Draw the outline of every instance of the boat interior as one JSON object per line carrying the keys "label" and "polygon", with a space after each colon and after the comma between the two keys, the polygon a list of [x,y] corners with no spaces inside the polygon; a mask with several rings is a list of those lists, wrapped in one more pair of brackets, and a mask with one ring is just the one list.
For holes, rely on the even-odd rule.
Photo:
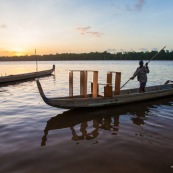
{"label": "boat interior", "polygon": [[[160,90],[173,89],[173,84],[166,84],[168,85],[163,85],[149,86],[145,88],[146,92],[159,91]],[[135,93],[139,93],[139,89],[137,88],[133,89],[128,89],[122,90],[120,91],[120,95],[129,94]]]}

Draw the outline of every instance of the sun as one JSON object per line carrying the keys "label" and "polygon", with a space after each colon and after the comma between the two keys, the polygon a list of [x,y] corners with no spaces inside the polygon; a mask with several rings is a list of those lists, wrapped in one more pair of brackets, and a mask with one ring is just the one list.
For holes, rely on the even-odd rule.
{"label": "sun", "polygon": [[16,48],[12,50],[12,52],[13,56],[22,56],[26,54],[24,50],[20,48]]}

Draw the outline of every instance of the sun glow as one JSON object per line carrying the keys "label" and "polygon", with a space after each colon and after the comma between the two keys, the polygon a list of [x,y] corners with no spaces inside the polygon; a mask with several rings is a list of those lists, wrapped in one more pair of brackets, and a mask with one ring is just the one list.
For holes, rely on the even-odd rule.
{"label": "sun glow", "polygon": [[26,55],[26,53],[23,49],[19,48],[16,48],[12,50],[11,53],[12,56],[22,56]]}
{"label": "sun glow", "polygon": [[30,55],[34,54],[34,51],[35,47],[38,47],[38,45],[41,45],[38,40],[42,40],[42,34],[40,37],[39,31],[36,30],[38,29],[30,29],[26,27],[16,26],[8,32],[11,34],[8,34],[9,41],[7,43],[5,39],[4,38],[5,45],[0,46],[0,56],[23,56]]}

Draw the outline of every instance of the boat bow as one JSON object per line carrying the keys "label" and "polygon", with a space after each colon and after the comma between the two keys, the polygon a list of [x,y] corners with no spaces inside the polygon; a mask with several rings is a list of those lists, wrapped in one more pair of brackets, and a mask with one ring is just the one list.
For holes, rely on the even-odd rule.
{"label": "boat bow", "polygon": [[41,85],[38,79],[36,79],[37,86],[40,94],[42,98],[46,104],[50,105],[50,104],[47,97],[46,97],[44,93]]}

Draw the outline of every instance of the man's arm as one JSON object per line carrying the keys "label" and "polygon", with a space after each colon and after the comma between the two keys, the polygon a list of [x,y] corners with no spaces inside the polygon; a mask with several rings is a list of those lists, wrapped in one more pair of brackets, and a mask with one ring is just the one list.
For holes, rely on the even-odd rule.
{"label": "man's arm", "polygon": [[138,69],[139,69],[138,67],[135,72],[131,78],[129,79],[133,80],[137,75],[138,73]]}
{"label": "man's arm", "polygon": [[146,73],[149,73],[149,70],[148,63],[145,64],[146,68],[144,69],[146,69]]}

